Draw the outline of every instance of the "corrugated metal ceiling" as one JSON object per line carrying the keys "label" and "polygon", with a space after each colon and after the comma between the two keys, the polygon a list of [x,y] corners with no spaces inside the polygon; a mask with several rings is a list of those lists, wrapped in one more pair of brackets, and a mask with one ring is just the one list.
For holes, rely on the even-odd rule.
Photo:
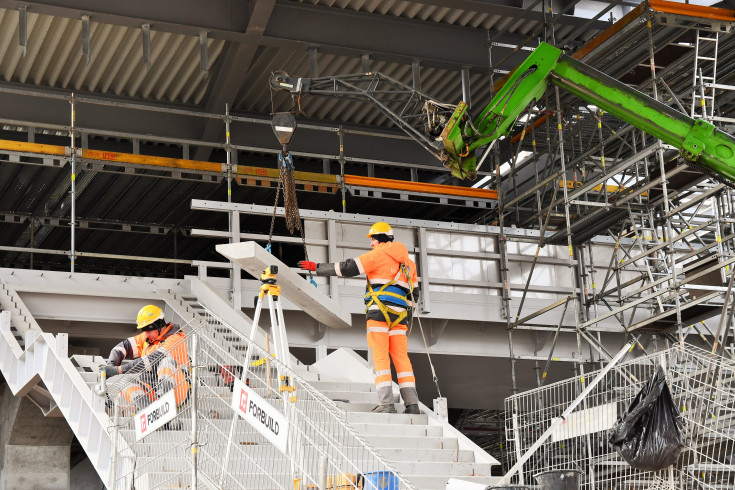
{"label": "corrugated metal ceiling", "polygon": [[[0,8],[0,73],[4,81],[70,90],[196,105],[201,102],[210,80],[200,68],[199,38],[151,30],[151,69],[147,70],[143,60],[143,43],[140,29],[90,22],[90,58],[88,64],[82,53],[82,21],[32,13],[27,13],[27,47],[25,57],[18,41],[19,12]],[[208,39],[208,59],[210,68],[216,62],[225,44],[222,40]]]}
{"label": "corrugated metal ceiling", "polygon": [[[77,18],[56,17],[28,11],[27,22],[28,41],[25,57],[18,42],[19,12],[0,8],[0,80],[32,87],[45,87],[126,99],[173,103],[196,109],[206,108],[222,60],[230,59],[227,42],[212,36],[208,41],[208,73],[201,72],[199,37],[151,29],[151,70],[144,65],[141,28],[90,22],[90,59],[88,64],[82,53],[82,22]],[[224,217],[190,211],[191,198],[226,200],[226,184],[151,177],[153,169],[144,176],[130,172],[113,173],[78,169],[77,218],[112,223],[107,229],[79,229],[79,248],[107,253],[216,260],[211,240],[189,237],[182,233],[130,233],[119,229],[132,223],[149,224],[181,229],[228,227]],[[0,213],[24,218],[68,218],[69,167],[55,168],[4,161],[0,165]],[[380,16],[454,26],[464,29],[502,30],[524,38],[541,27],[538,22],[485,12],[475,12],[394,0],[324,0],[294,1],[279,0],[278,4],[309,4],[325,9],[342,9]],[[290,95],[278,93],[273,108],[268,81],[271,71],[284,70],[295,76],[309,76],[311,67],[307,43],[285,42],[259,45],[250,65],[235,72],[237,91],[232,112],[262,115],[291,108]],[[374,214],[458,221],[471,220],[477,211],[431,204],[348,196],[348,210]],[[392,123],[372,106],[341,99],[308,97],[302,107],[310,119],[383,127]],[[68,250],[69,227],[26,224],[3,224],[1,245]],[[451,104],[462,98],[460,67],[450,69],[427,62],[421,66],[421,90]],[[318,53],[317,69],[320,76],[362,72],[364,62],[357,56],[323,50]],[[374,58],[369,68],[411,85],[413,76],[410,60]],[[475,108],[483,107],[490,97],[490,73],[475,67],[470,75],[471,97]],[[233,201],[273,205],[275,188],[234,186]],[[299,192],[300,206],[310,209],[340,209],[341,195]],[[90,147],[130,152],[130,142],[90,137]],[[0,253],[0,266],[26,266],[28,254]],[[35,134],[39,143],[68,144],[64,132],[43,134],[40,128]],[[4,137],[26,138],[25,129],[12,124],[4,126]],[[270,220],[256,218],[244,225],[254,232],[265,232]],[[162,155],[181,157],[181,148],[159,149]],[[350,162],[348,173],[368,172],[366,166]],[[305,170],[320,171],[322,162],[301,162]],[[138,264],[128,269],[148,274],[150,265]],[[560,37],[574,29],[567,25],[556,32]],[[153,152],[153,144],[144,143],[142,153]],[[111,269],[127,270],[128,263],[114,264]],[[221,152],[213,156],[212,161],[225,161]],[[590,34],[580,32],[579,40]],[[101,260],[100,268],[111,261]],[[66,257],[58,260],[66,267]]]}
{"label": "corrugated metal ceiling", "polygon": [[484,29],[492,29],[526,35],[530,34],[534,29],[540,26],[540,22],[523,19],[515,19],[511,17],[483,12],[472,11],[449,7],[402,1],[368,0],[293,0],[301,3],[364,12],[393,16],[458,26],[463,26]]}

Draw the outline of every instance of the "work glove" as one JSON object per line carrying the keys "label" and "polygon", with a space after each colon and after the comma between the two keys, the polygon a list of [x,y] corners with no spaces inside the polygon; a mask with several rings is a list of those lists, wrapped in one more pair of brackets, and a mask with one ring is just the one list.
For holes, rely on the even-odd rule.
{"label": "work glove", "polygon": [[315,272],[317,265],[317,263],[310,261],[299,261],[297,265],[303,270],[308,271]]}
{"label": "work glove", "polygon": [[118,367],[113,365],[106,364],[104,365],[100,365],[100,372],[105,372],[108,379],[112,377],[116,376],[119,374]]}

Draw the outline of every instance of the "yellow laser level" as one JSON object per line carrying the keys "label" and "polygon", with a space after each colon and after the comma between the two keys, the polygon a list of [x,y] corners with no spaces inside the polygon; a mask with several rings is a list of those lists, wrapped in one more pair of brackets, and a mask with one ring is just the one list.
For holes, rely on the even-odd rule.
{"label": "yellow laser level", "polygon": [[261,275],[261,285],[259,294],[259,298],[263,298],[265,294],[270,294],[276,302],[280,294],[280,286],[276,285],[277,281],[278,266],[272,265],[267,268]]}
{"label": "yellow laser level", "polygon": [[275,284],[276,282],[278,270],[278,266],[273,265],[264,270],[261,276],[261,281],[265,284]]}

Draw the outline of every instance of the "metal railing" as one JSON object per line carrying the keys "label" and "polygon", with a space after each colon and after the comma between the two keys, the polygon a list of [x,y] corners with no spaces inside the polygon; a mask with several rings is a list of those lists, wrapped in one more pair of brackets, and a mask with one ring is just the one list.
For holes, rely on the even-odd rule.
{"label": "metal railing", "polygon": [[[544,471],[558,469],[576,469],[584,472],[581,489],[714,489],[735,488],[735,426],[735,362],[686,344],[624,362],[613,368],[566,419],[564,424],[546,441],[515,477],[514,483],[534,484],[533,476]],[[607,442],[608,432],[659,365],[664,365],[671,393],[680,410],[685,429],[685,446],[676,464],[658,472],[639,471],[629,466]],[[583,377],[576,377],[506,398],[506,449],[511,463],[515,463],[536,441],[599,372],[592,372]]]}
{"label": "metal railing", "polygon": [[[148,373],[157,371],[157,365],[151,365],[151,370],[114,377],[107,384],[108,398],[119,403],[107,402],[112,419],[117,409],[118,421],[113,428],[132,450],[136,458],[128,473],[115,475],[115,484],[110,488],[129,488],[133,481],[136,488],[154,488],[174,485],[196,488],[197,483],[206,488],[315,490],[360,488],[378,490],[376,481],[390,479],[394,489],[415,489],[348,424],[346,413],[283,363],[207,310],[203,310],[199,317],[183,326],[187,336],[184,340],[191,362],[191,375],[178,387],[192,388],[185,403],[179,406],[176,418],[165,426],[136,441],[135,418],[138,411],[117,394],[136,384],[147,383],[155,390],[160,386]],[[287,446],[280,449],[262,434],[233,407],[233,390],[237,395],[244,384],[274,411],[286,420]],[[130,460],[131,454],[117,454]]]}

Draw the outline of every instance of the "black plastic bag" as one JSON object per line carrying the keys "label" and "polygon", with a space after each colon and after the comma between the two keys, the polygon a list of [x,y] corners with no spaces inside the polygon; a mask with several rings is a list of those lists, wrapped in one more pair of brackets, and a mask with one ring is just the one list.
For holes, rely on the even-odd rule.
{"label": "black plastic bag", "polygon": [[634,468],[647,471],[656,471],[667,467],[676,462],[683,446],[683,429],[680,413],[670,393],[663,368],[659,366],[657,372],[652,376],[608,434],[608,441],[617,451],[620,456]]}

